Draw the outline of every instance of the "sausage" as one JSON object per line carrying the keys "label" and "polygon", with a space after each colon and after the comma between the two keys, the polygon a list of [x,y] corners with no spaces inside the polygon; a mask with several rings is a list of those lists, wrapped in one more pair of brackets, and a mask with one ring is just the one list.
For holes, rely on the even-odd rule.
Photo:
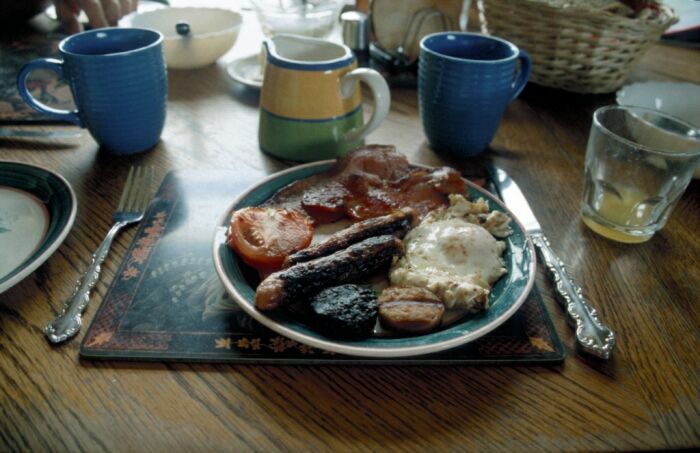
{"label": "sausage", "polygon": [[434,294],[425,288],[415,287],[387,287],[378,298],[379,308],[379,318],[382,325],[397,332],[415,334],[431,331],[440,325],[445,309],[443,302]]}
{"label": "sausage", "polygon": [[392,235],[383,235],[369,238],[327,256],[298,264],[274,273],[261,282],[256,291],[256,307],[261,310],[272,310],[289,303],[295,299],[308,297],[324,288],[363,279],[381,271],[386,272],[393,261],[403,255],[403,245],[401,240]]}
{"label": "sausage", "polygon": [[289,267],[296,264],[331,254],[336,251],[346,248],[350,245],[361,241],[370,237],[382,235],[391,234],[401,238],[408,232],[416,218],[415,211],[411,208],[403,208],[385,216],[377,217],[356,223],[332,235],[324,241],[306,248],[288,256],[282,267]]}

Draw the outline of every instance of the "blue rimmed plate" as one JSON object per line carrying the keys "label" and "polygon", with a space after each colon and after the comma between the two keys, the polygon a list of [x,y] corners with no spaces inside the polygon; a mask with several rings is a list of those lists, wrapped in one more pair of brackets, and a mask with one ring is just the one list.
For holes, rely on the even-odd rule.
{"label": "blue rimmed plate", "polygon": [[488,199],[491,208],[506,212],[515,220],[512,224],[514,232],[506,240],[507,247],[504,257],[507,274],[496,282],[489,296],[490,308],[484,313],[461,320],[441,330],[418,336],[394,337],[380,337],[351,341],[333,339],[318,332],[293,315],[283,310],[261,312],[255,308],[255,288],[245,277],[244,264],[226,244],[226,233],[233,211],[244,207],[259,205],[280,189],[293,182],[329,170],[335,161],[323,161],[294,167],[272,175],[239,195],[226,210],[218,222],[213,241],[213,257],[217,273],[229,294],[250,316],[277,333],[305,344],[325,350],[348,355],[371,357],[403,357],[427,354],[451,348],[474,340],[493,330],[514,314],[525,300],[534,283],[536,262],[534,249],[522,226],[511,212],[491,194],[468,182],[469,193],[475,198],[482,197]]}
{"label": "blue rimmed plate", "polygon": [[63,241],[72,227],[77,211],[77,204],[75,194],[67,181],[59,175],[43,168],[21,163],[0,161],[0,252],[0,294],[15,285],[32,272],[50,257]]}

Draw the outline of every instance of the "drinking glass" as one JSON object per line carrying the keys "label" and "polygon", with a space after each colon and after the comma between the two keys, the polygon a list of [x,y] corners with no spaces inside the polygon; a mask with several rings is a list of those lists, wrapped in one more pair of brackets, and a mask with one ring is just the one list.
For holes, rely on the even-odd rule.
{"label": "drinking glass", "polygon": [[344,4],[344,0],[252,0],[252,4],[262,28],[263,32],[268,38],[278,34],[292,34],[313,37],[325,38],[330,34],[338,20],[341,8]]}
{"label": "drinking glass", "polygon": [[599,108],[594,114],[586,152],[584,193],[581,207],[582,221],[595,232],[615,241],[630,243],[640,243],[648,240],[665,225],[673,208],[685,190],[700,159],[700,130],[681,120],[661,112],[650,109],[632,106],[616,105]]}

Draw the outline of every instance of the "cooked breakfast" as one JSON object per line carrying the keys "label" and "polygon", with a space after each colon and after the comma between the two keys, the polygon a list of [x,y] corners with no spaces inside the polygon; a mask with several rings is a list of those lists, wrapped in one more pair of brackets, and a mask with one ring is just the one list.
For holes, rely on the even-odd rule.
{"label": "cooked breakfast", "polygon": [[245,263],[257,270],[262,280],[256,288],[255,303],[259,310],[291,310],[324,334],[341,338],[359,338],[382,335],[414,335],[432,331],[448,324],[451,320],[488,309],[488,297],[493,284],[506,273],[502,257],[507,245],[501,240],[511,233],[509,215],[490,209],[487,200],[481,198],[475,201],[469,199],[466,181],[454,169],[415,167],[391,146],[369,145],[340,158],[329,171],[296,181],[283,188],[259,206],[240,209],[232,214],[227,243]]}

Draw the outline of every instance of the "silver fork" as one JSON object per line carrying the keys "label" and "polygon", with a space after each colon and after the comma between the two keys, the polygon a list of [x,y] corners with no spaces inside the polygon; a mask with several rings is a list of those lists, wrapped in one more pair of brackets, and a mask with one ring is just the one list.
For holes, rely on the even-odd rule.
{"label": "silver fork", "polygon": [[143,219],[145,210],[151,198],[151,186],[153,178],[153,168],[131,167],[117,208],[112,217],[113,225],[103,241],[93,255],[91,264],[83,276],[77,283],[74,293],[64,304],[61,313],[43,329],[50,343],[60,343],[69,339],[76,335],[80,329],[82,321],[82,314],[89,302],[90,292],[98,280],[102,264],[110,249],[113,239],[120,230],[127,225],[139,222]]}

